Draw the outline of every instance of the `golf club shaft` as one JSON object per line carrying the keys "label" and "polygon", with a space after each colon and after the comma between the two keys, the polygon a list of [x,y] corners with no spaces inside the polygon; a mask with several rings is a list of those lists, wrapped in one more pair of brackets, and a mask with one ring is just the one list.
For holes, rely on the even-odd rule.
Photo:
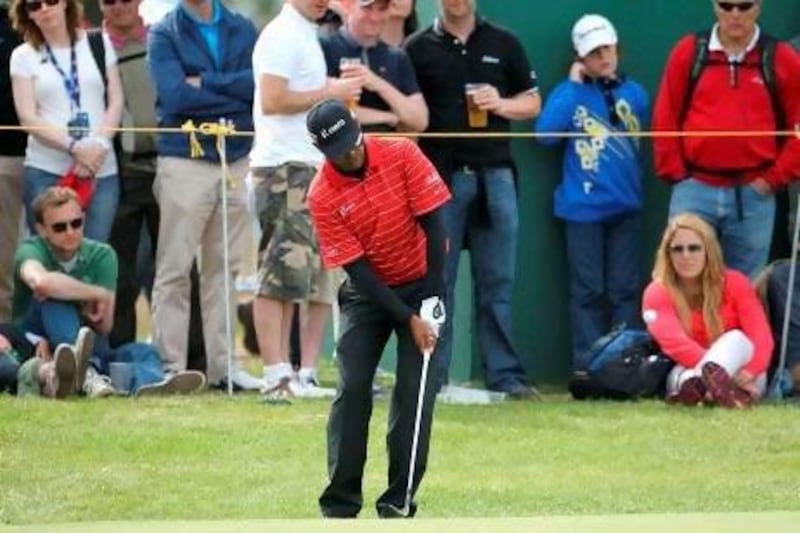
{"label": "golf club shaft", "polygon": [[780,377],[786,362],[788,342],[788,336],[791,318],[792,304],[796,272],[798,247],[798,239],[800,236],[800,199],[798,199],[792,238],[791,248],[790,267],[781,336],[781,340],[778,366],[771,383],[769,384],[768,393],[776,392],[780,384]]}
{"label": "golf club shaft", "polygon": [[431,354],[430,350],[423,351],[423,362],[420,380],[416,411],[410,458],[406,495],[404,509],[406,516],[410,510],[413,487],[413,482],[418,445],[424,399],[425,395],[428,371]]}

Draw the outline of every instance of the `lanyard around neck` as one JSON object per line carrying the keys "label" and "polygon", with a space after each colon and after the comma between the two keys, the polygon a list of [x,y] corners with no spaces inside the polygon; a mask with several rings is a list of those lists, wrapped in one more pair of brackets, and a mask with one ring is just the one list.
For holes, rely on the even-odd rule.
{"label": "lanyard around neck", "polygon": [[66,91],[70,99],[71,108],[73,112],[81,109],[81,99],[75,45],[73,40],[70,47],[70,76],[68,77],[57,61],[49,44],[45,44],[46,53],[50,62],[55,68],[61,77]]}

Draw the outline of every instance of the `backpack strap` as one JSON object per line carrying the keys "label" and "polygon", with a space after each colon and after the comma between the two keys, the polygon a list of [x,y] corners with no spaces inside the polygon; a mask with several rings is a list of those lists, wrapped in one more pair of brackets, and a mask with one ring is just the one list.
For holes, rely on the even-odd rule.
{"label": "backpack strap", "polygon": [[708,47],[711,35],[711,30],[704,30],[695,33],[695,41],[693,61],[689,74],[687,87],[685,92],[679,119],[679,123],[682,127],[684,120],[700,77],[708,61]]}
{"label": "backpack strap", "polygon": [[106,105],[108,104],[108,96],[107,92],[108,80],[106,66],[105,45],[101,28],[94,28],[87,31],[87,36],[93,57],[102,79],[105,90],[105,94],[104,94]]}
{"label": "backpack strap", "polygon": [[778,40],[768,34],[762,33],[759,38],[758,45],[761,51],[761,74],[770,97],[774,115],[776,122],[776,130],[783,130],[786,125],[786,119],[782,103],[780,98],[775,70],[776,56],[776,51]]}

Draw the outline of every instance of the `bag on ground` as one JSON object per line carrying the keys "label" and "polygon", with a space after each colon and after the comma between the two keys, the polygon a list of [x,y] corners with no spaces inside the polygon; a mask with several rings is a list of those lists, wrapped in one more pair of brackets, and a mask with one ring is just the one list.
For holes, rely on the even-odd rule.
{"label": "bag on ground", "polygon": [[569,386],[570,392],[575,399],[602,399],[629,400],[652,397],[664,397],[666,378],[675,363],[662,354],[659,348],[648,332],[640,329],[628,328],[622,323],[609,333],[596,341],[577,362]]}

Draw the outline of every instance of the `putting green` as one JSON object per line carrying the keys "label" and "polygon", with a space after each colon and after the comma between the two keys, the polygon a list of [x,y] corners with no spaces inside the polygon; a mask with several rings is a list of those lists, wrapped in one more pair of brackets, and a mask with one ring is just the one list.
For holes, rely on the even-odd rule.
{"label": "putting green", "polygon": [[265,531],[296,532],[341,532],[354,533],[380,530],[396,532],[432,532],[441,533],[445,531],[474,532],[574,532],[579,531],[649,533],[682,531],[687,532],[739,532],[768,531],[772,533],[797,531],[800,523],[800,512],[767,512],[763,513],[715,513],[584,516],[547,516],[527,518],[467,519],[458,518],[380,521],[369,519],[348,521],[342,520],[255,520],[233,521],[185,521],[95,522],[25,526],[0,526],[0,533],[59,533],[63,532],[102,533],[261,533]]}

